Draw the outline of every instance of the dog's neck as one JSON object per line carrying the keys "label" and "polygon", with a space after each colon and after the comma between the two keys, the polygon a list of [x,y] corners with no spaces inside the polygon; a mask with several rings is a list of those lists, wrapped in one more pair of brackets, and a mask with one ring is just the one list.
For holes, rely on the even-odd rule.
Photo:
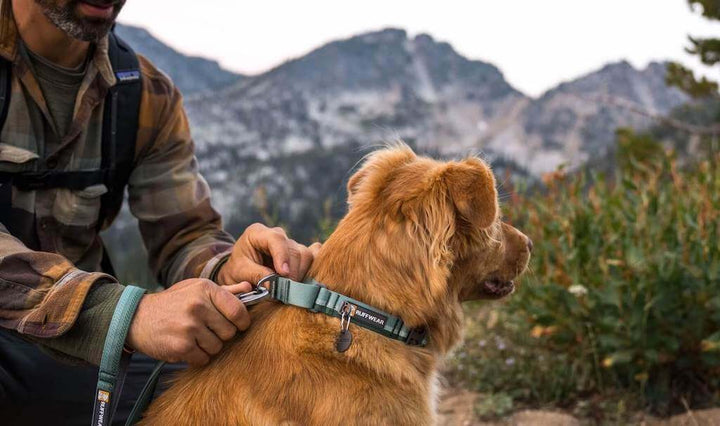
{"label": "dog's neck", "polygon": [[[447,289],[448,270],[441,266],[432,264],[421,247],[395,247],[392,234],[373,232],[348,215],[338,226],[336,230],[324,244],[311,269],[310,275],[331,289],[401,318],[408,327],[423,327],[427,329],[430,342],[428,348],[432,353],[441,356],[448,352],[460,339],[462,315],[457,296]],[[436,292],[431,291],[434,285]]]}

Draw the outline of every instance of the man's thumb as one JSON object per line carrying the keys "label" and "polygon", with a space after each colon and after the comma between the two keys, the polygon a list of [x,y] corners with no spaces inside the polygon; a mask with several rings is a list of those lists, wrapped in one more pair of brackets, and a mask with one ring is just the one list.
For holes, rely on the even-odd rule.
{"label": "man's thumb", "polygon": [[241,283],[228,286],[217,286],[214,290],[210,292],[211,301],[217,310],[239,329],[242,330],[246,329],[249,324],[249,317],[246,309],[243,303],[237,298],[236,294],[247,292],[251,291],[252,287],[248,282]]}
{"label": "man's thumb", "polygon": [[255,285],[263,278],[267,276],[275,273],[275,271],[270,268],[260,265],[254,264],[247,269],[251,278],[252,276],[252,284]]}
{"label": "man's thumb", "polygon": [[222,289],[224,289],[228,291],[233,294],[237,295],[238,294],[250,292],[253,288],[252,284],[248,282],[242,282],[240,283],[231,285],[223,286]]}

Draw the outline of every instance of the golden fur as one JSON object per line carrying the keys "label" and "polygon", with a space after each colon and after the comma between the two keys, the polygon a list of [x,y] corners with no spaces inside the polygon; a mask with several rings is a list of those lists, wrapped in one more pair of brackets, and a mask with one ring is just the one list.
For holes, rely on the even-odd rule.
{"label": "golden fur", "polygon": [[439,361],[461,339],[461,300],[500,297],[512,292],[511,280],[524,271],[529,258],[529,239],[515,229],[500,222],[495,181],[487,164],[473,157],[459,162],[441,162],[417,156],[407,147],[400,146],[373,153],[348,183],[349,211],[322,248],[309,274],[330,288],[402,318],[410,326],[427,326],[430,342],[426,348],[410,346],[350,324],[354,342],[346,353],[337,353],[334,342],[340,328],[339,319],[274,302],[257,305],[251,312],[253,326],[227,346],[209,365],[181,373],[172,387],[152,404],[142,425],[266,425],[289,424],[316,425],[360,424],[383,425],[421,425],[434,423],[434,379]]}

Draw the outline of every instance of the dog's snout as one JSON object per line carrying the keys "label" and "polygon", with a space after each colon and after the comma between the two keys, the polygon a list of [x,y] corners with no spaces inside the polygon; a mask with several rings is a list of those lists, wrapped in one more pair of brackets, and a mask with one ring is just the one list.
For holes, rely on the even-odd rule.
{"label": "dog's snout", "polygon": [[527,241],[527,246],[530,253],[532,253],[534,245],[532,239],[531,240],[528,236]]}

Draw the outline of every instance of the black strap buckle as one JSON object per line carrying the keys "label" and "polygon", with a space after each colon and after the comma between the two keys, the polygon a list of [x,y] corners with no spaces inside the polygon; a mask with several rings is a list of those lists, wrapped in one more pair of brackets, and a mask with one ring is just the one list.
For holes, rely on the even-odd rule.
{"label": "black strap buckle", "polygon": [[50,170],[45,171],[32,173],[28,173],[26,178],[22,175],[18,178],[16,182],[17,186],[24,190],[30,191],[31,190],[39,190],[47,188],[47,184],[55,174]]}
{"label": "black strap buckle", "polygon": [[422,345],[427,335],[427,329],[423,327],[417,327],[419,328],[414,328],[410,330],[408,335],[405,341],[406,344],[412,346],[418,346]]}

